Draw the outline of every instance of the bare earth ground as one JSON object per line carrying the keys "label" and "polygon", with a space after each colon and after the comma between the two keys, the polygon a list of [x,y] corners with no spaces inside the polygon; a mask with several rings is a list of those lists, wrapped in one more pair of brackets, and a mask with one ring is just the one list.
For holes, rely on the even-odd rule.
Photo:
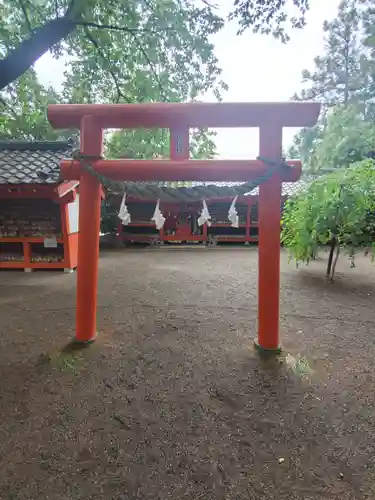
{"label": "bare earth ground", "polygon": [[375,265],[361,256],[352,270],[344,258],[339,265],[336,284],[330,286],[323,278],[324,261],[318,261],[299,271],[282,255],[281,330],[285,356],[277,362],[262,362],[252,349],[252,339],[256,332],[257,258],[256,249],[105,251],[100,259],[99,337],[96,343],[81,351],[64,350],[74,330],[75,275],[39,272],[30,275],[16,272],[0,273],[0,500],[86,500],[181,499],[185,500],[296,499],[375,499],[375,430],[374,395],[375,365]]}

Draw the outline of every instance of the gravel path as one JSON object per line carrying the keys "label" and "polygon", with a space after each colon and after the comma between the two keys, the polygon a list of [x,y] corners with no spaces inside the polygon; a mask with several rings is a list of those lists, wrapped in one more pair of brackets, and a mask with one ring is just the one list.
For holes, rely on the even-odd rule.
{"label": "gravel path", "polygon": [[255,248],[171,250],[170,249],[105,251],[101,256],[97,343],[77,352],[65,347],[74,331],[75,275],[45,272],[30,273],[1,272],[0,282],[0,498],[6,500],[161,500],[320,499],[375,499],[375,416],[374,407],[375,351],[374,322],[375,268],[368,259],[360,257],[354,270],[344,259],[339,264],[336,284],[330,285],[324,281],[324,261],[318,260],[308,267],[297,271],[282,254],[281,330],[284,352],[279,361],[261,361],[251,347],[256,330],[257,256]]}

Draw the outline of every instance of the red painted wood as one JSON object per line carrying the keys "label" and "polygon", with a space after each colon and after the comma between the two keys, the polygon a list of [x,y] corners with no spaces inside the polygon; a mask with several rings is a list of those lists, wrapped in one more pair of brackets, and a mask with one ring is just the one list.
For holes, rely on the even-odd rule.
{"label": "red painted wood", "polygon": [[170,130],[170,158],[173,160],[189,160],[189,127],[183,127],[181,128],[174,128]]}
{"label": "red painted wood", "polygon": [[0,185],[0,197],[3,198],[46,198],[53,199],[57,198],[56,185],[42,185],[34,184],[32,185],[28,184],[26,185]]}
{"label": "red painted wood", "polygon": [[[78,257],[77,290],[76,337],[79,342],[85,342],[93,340],[96,335],[96,314],[97,292],[100,224],[101,196],[101,185],[95,177],[86,172],[81,175],[80,185],[79,232]],[[102,131],[91,117],[87,117],[82,121],[81,134],[81,152],[90,155],[102,155],[103,135]]]}
{"label": "red painted wood", "polygon": [[[258,344],[265,349],[279,349],[279,308],[280,254],[280,223],[281,201],[281,182],[280,177],[276,172],[271,179],[259,186],[259,239],[258,280]],[[271,123],[260,129],[260,155],[275,159],[280,158],[282,151],[282,128],[276,124]]]}
{"label": "red painted wood", "polygon": [[21,268],[44,269],[75,268],[77,265],[78,234],[68,235],[68,212],[67,203],[75,199],[75,191],[70,191],[62,194],[62,198],[58,198],[58,193],[55,185],[48,186],[42,185],[22,185],[13,190],[9,190],[9,186],[0,186],[0,198],[32,199],[52,199],[60,205],[60,210],[62,237],[56,238],[57,243],[64,244],[64,259],[60,262],[31,262],[32,252],[32,245],[38,243],[44,243],[45,237],[41,236],[19,237],[0,237],[0,243],[22,243],[23,247],[24,260],[20,262],[14,261],[0,262],[0,268],[15,269]]}
{"label": "red painted wood", "polygon": [[[167,218],[166,223],[160,236],[162,241],[198,241],[192,233],[191,227],[185,223],[181,223],[181,211],[181,204],[177,204],[170,208],[171,216]],[[181,127],[175,127],[170,130],[170,159],[175,162],[189,161],[189,129],[186,125]],[[167,229],[171,229],[175,230],[175,234],[164,234]],[[177,207],[177,218],[172,215]],[[178,179],[182,181],[189,179]]]}
{"label": "red painted wood", "polygon": [[[163,181],[239,181],[244,182],[253,180],[267,173],[271,167],[258,160],[158,160],[133,160],[121,159],[119,160],[100,160],[93,162],[93,168],[99,173],[113,180],[142,181],[152,181],[156,180]],[[66,180],[78,179],[86,172],[79,161],[64,160],[61,164],[62,177]],[[298,181],[301,171],[301,161],[288,161],[289,166],[296,167],[285,171],[282,180],[288,182]]]}
{"label": "red painted wood", "polygon": [[66,268],[69,269],[74,268],[71,264],[71,250],[70,246],[71,240],[69,236],[70,235],[69,218],[69,213],[67,204],[63,204],[65,205],[61,205],[60,210],[61,224],[63,240],[64,248],[64,260],[66,263]]}
{"label": "red painted wood", "polygon": [[66,268],[66,264],[63,262],[24,262],[12,261],[14,262],[8,261],[10,262],[0,262],[0,269],[23,269],[27,268],[34,269],[62,269]]}
{"label": "red painted wood", "polygon": [[[33,243],[43,243],[45,238],[43,237],[0,237],[0,243],[28,243],[26,242]],[[63,238],[56,238],[57,243],[63,243]]]}
{"label": "red painted wood", "polygon": [[60,198],[65,196],[66,195],[70,192],[71,192],[78,186],[78,182],[76,181],[66,181],[68,182],[64,182],[58,185],[56,188],[57,193]]}
{"label": "red painted wood", "polygon": [[185,241],[189,242],[198,241],[206,241],[207,238],[203,235],[205,234],[199,235],[194,235],[190,232],[186,232],[188,233],[183,233],[172,235],[165,235],[164,237],[164,241]]}
{"label": "red painted wood", "polygon": [[[282,127],[307,127],[316,124],[321,105],[314,103],[282,103],[159,103],[112,105],[51,105],[48,109],[48,118],[55,128],[81,127],[82,152],[93,155],[100,155],[102,147],[101,128],[159,127],[178,130],[199,127],[260,127],[260,155],[277,160],[281,155]],[[278,347],[279,281],[279,253],[281,181],[296,181],[300,174],[300,163],[299,168],[293,169],[281,179],[278,173],[260,187],[259,242],[259,328],[258,337],[261,347],[273,349]],[[77,337],[83,340],[89,340],[95,335],[100,199],[100,186],[96,179],[84,172],[79,162],[64,161],[61,168],[64,180],[81,180],[79,262],[77,296]],[[151,161],[119,160],[101,160],[94,162],[94,167],[98,172],[116,180],[146,181],[150,180],[191,181],[248,181],[266,173],[269,168],[260,162],[232,161],[188,161],[179,159],[174,161],[158,160]]]}
{"label": "red painted wood", "polygon": [[248,207],[247,205],[246,220],[246,237],[248,237],[250,236],[251,218],[251,210],[252,204],[250,201],[252,200],[249,200]]}
{"label": "red painted wood", "polygon": [[267,126],[271,123],[278,123],[282,127],[306,127],[313,126],[317,121],[320,111],[320,104],[309,102],[255,103],[155,103],[133,104],[73,104],[65,105],[53,104],[48,106],[47,117],[54,128],[78,128],[84,116],[93,116],[101,128],[136,128],[140,127],[153,128],[169,128],[186,127],[190,128],[245,127],[258,127]]}

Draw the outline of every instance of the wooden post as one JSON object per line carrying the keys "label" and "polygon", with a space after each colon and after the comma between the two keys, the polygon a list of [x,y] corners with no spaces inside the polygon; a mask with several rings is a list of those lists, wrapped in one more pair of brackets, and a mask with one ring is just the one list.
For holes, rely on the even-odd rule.
{"label": "wooden post", "polygon": [[28,241],[24,241],[23,244],[24,262],[24,267],[28,269],[31,263],[31,245]]}
{"label": "wooden post", "polygon": [[163,245],[165,241],[165,234],[164,225],[159,231],[159,238],[160,244],[162,244]]}
{"label": "wooden post", "polygon": [[189,159],[189,127],[182,127],[178,129],[170,129],[170,158],[173,160],[185,160]]}
{"label": "wooden post", "polygon": [[123,243],[123,226],[121,221],[117,226],[117,235],[116,235],[118,243]]}
{"label": "wooden post", "polygon": [[204,241],[203,239],[204,244],[207,244],[208,242],[208,228],[207,224],[203,224],[203,235]]}
{"label": "wooden post", "polygon": [[[279,352],[279,297],[280,275],[280,218],[281,196],[281,184],[280,175],[275,173],[272,178],[259,186],[259,234],[258,283],[258,338],[256,345],[259,350],[267,352]],[[274,159],[280,159],[282,155],[282,127],[276,124],[270,124],[259,129],[260,140],[259,154],[265,158]]]}
{"label": "wooden post", "polygon": [[[170,129],[170,160],[189,160],[189,127],[179,126],[181,127]],[[176,234],[178,233],[181,228],[181,207],[179,213],[180,217],[177,223]],[[177,186],[181,183],[177,182]],[[181,236],[182,239],[185,236]]]}
{"label": "wooden post", "polygon": [[68,204],[60,204],[60,215],[62,232],[64,251],[64,269],[72,269],[71,249],[70,238],[69,215]]}
{"label": "wooden post", "polygon": [[[101,184],[91,173],[86,172],[81,175],[80,183],[79,232],[77,282],[76,338],[77,342],[84,343],[94,341],[96,334],[96,316],[99,246],[101,199]],[[91,116],[84,116],[81,123],[81,152],[87,155],[97,156],[102,154],[103,134],[101,128]]]}
{"label": "wooden post", "polygon": [[251,211],[252,201],[250,196],[249,195],[247,202],[246,221],[246,229],[245,233],[246,239],[246,243],[248,244],[250,239],[250,235],[251,219]]}

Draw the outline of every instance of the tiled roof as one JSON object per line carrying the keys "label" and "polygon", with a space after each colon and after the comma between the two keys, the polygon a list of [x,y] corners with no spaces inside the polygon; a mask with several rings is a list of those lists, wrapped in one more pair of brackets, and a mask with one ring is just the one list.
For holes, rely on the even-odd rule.
{"label": "tiled roof", "polygon": [[58,182],[59,176],[59,167],[60,161],[64,158],[69,158],[76,146],[75,142],[71,140],[69,141],[42,141],[38,142],[18,141],[0,141],[0,184],[52,184]]}
{"label": "tiled roof", "polygon": [[[298,181],[294,182],[286,182],[282,184],[282,196],[291,196],[299,192],[308,187],[315,177],[310,175],[303,175]],[[228,186],[236,186],[244,183],[239,182],[191,182],[192,186],[205,185]],[[257,196],[259,193],[259,187],[257,187],[245,195]]]}
{"label": "tiled roof", "polygon": [[[41,141],[37,142],[17,141],[0,141],[0,184],[52,184],[58,182],[59,178],[59,166],[62,159],[71,157],[72,151],[77,148],[77,143],[73,140],[67,141]],[[308,186],[314,177],[304,177],[294,183],[284,183],[282,190],[283,196],[290,196],[298,192]],[[164,185],[172,187],[184,185],[187,187],[197,185],[214,184],[220,186],[230,186],[239,185],[242,183],[234,182],[230,183],[222,182],[213,183],[191,182],[182,183],[170,182],[146,182],[143,184],[149,184]],[[259,188],[256,188],[248,194],[255,195],[259,194]]]}
{"label": "tiled roof", "polygon": [[[291,196],[298,193],[308,187],[315,177],[311,176],[302,176],[298,181],[294,182],[289,182],[291,183],[286,182],[282,184],[282,196]],[[259,186],[249,193],[254,196],[259,194]]]}

